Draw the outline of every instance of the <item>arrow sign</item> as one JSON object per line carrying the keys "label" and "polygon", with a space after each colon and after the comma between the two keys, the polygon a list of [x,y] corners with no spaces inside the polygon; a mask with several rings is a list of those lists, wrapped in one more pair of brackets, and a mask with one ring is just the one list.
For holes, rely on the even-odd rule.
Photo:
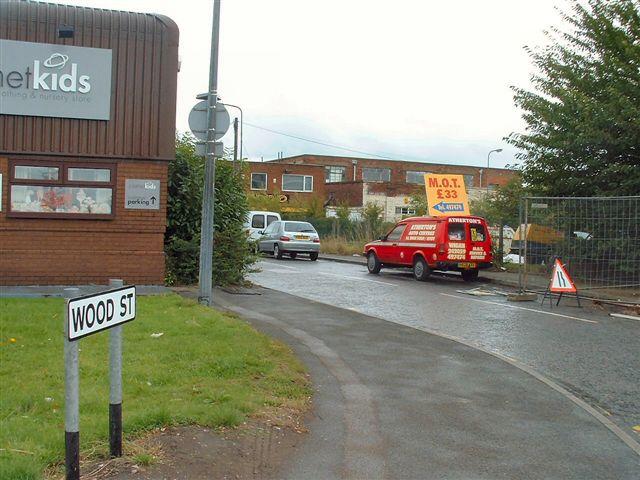
{"label": "arrow sign", "polygon": [[440,212],[464,212],[464,203],[447,203],[442,201],[432,207]]}
{"label": "arrow sign", "polygon": [[152,204],[155,204],[156,200],[156,198],[157,197],[154,196],[150,197],[150,200]]}

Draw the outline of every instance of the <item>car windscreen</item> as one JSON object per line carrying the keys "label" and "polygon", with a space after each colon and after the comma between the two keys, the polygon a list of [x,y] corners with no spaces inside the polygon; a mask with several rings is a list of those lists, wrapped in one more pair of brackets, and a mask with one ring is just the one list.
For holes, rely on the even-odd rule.
{"label": "car windscreen", "polygon": [[284,231],[289,232],[304,232],[315,233],[316,231],[313,226],[309,223],[303,222],[285,222],[284,227]]}

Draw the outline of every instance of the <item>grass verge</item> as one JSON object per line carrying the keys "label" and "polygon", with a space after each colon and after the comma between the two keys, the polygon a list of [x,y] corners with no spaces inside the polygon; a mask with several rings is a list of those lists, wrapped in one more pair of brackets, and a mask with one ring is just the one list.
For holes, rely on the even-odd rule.
{"label": "grass verge", "polygon": [[363,251],[363,247],[368,242],[364,240],[358,241],[349,241],[343,238],[330,236],[321,238],[321,253],[341,255],[346,255],[361,254]]}
{"label": "grass verge", "polygon": [[[195,424],[212,427],[237,426],[248,416],[277,408],[304,409],[310,393],[303,367],[286,346],[257,332],[246,323],[173,294],[153,297],[138,297],[138,318],[124,326],[123,373],[123,428],[127,439],[135,438],[152,429],[170,425]],[[55,466],[61,471],[64,454],[64,422],[63,299],[0,299],[0,479],[41,479],[45,468]],[[108,333],[104,332],[80,340],[80,419],[81,453],[85,459],[108,456]],[[155,339],[151,333],[164,333]]]}

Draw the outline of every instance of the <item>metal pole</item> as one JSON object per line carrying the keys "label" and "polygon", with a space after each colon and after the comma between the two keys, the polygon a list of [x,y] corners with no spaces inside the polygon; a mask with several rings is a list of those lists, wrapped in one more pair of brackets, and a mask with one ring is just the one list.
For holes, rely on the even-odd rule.
{"label": "metal pole", "polygon": [[213,0],[213,15],[210,62],[207,121],[208,125],[206,149],[205,170],[205,181],[203,197],[199,269],[199,303],[206,305],[211,305],[212,299],[212,269],[214,221],[215,187],[215,141],[217,90],[219,37],[220,9],[220,0]]}
{"label": "metal pole", "polygon": [[522,263],[523,233],[523,203],[524,199],[521,197],[519,204],[519,224],[517,229],[519,246],[518,251],[518,257],[519,261],[518,266],[518,278],[519,292],[520,294],[524,293],[523,285],[522,280]]}
{"label": "metal pole", "polygon": [[523,274],[523,288],[527,289],[526,288],[527,276],[527,264],[529,260],[528,257],[528,225],[529,227],[528,220],[528,200],[525,196],[524,213],[525,232],[524,247],[524,251]]}
{"label": "metal pole", "polygon": [[234,150],[233,164],[234,168],[236,167],[236,163],[238,158],[238,117],[234,118],[233,126],[234,132]]}
{"label": "metal pole", "polygon": [[69,331],[68,300],[80,296],[80,291],[77,287],[64,289],[63,295],[66,300],[65,304],[64,347],[65,375],[65,467],[67,480],[79,480],[80,476],[79,455],[79,379],[78,356],[78,341],[69,342]]}
{"label": "metal pole", "polygon": [[[110,387],[109,416],[109,435],[110,457],[122,457],[122,325],[118,325],[110,329],[109,346],[109,365]],[[123,280],[119,279],[110,279],[109,284],[110,289],[116,289],[124,286]]]}

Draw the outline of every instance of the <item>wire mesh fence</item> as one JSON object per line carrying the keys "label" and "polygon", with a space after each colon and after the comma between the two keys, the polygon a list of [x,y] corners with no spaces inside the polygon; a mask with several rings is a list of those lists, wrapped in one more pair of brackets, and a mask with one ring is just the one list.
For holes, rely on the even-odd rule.
{"label": "wire mesh fence", "polygon": [[520,210],[521,221],[512,241],[512,251],[518,253],[520,264],[520,289],[526,289],[530,285],[539,284],[539,277],[548,276],[555,258],[560,257],[579,289],[629,289],[636,292],[640,287],[640,196],[624,197],[526,197],[521,199]]}

